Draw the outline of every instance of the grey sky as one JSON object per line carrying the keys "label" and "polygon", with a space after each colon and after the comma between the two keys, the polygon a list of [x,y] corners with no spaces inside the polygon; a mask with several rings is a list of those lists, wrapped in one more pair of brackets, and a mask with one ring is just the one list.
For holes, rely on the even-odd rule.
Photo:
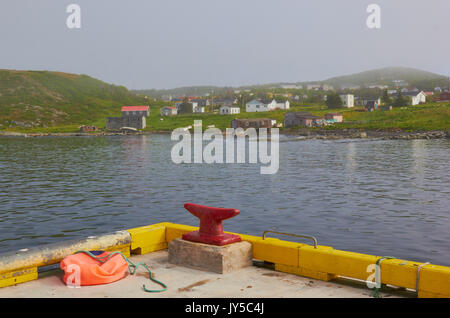
{"label": "grey sky", "polygon": [[[450,72],[449,52],[450,0],[320,0],[221,0],[33,0],[1,0],[0,5],[0,68],[62,71],[92,76],[110,83],[124,85],[131,89],[154,88],[167,88],[196,85],[239,85],[316,80],[387,66],[409,66],[446,75]],[[82,28],[69,30],[66,25],[66,7],[73,2],[81,6]],[[381,29],[368,29],[366,7],[373,2],[381,6]]]}

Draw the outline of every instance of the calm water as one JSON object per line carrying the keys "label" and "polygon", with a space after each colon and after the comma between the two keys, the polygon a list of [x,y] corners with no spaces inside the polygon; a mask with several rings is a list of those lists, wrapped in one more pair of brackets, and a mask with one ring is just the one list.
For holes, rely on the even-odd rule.
{"label": "calm water", "polygon": [[142,136],[25,138],[0,138],[0,253],[62,240],[82,237],[166,221],[198,226],[197,220],[182,207],[185,202],[241,209],[241,215],[225,222],[225,230],[256,235],[268,229],[316,236],[320,244],[352,251],[450,265],[450,140],[380,141],[296,141],[280,143],[280,171],[274,175],[260,175],[259,165],[245,164],[187,164],[175,165],[170,158],[171,143],[169,135]]}

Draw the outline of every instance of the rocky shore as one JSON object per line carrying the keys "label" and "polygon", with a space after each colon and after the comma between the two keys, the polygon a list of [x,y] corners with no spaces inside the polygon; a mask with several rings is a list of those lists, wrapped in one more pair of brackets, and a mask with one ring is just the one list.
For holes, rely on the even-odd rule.
{"label": "rocky shore", "polygon": [[398,139],[402,140],[423,139],[431,139],[450,138],[450,132],[440,131],[423,131],[407,132],[400,130],[369,130],[351,129],[331,130],[321,129],[323,130],[301,129],[296,130],[285,130],[281,133],[290,137],[298,136],[298,139],[326,139],[330,140],[345,139],[354,139],[363,138],[372,139],[393,140]]}
{"label": "rocky shore", "polygon": [[146,133],[140,132],[106,132],[84,133],[80,132],[68,133],[22,133],[18,132],[0,131],[0,136],[15,137],[45,137],[49,136],[62,137],[85,136],[93,137],[100,136],[106,136],[127,135],[142,135]]}
{"label": "rocky shore", "polygon": [[[398,139],[402,140],[423,139],[433,139],[450,138],[450,132],[440,131],[423,131],[407,132],[400,130],[372,130],[350,129],[331,130],[325,129],[312,129],[305,128],[293,130],[289,129],[279,131],[281,134],[287,136],[289,140],[327,139],[328,140],[351,139],[380,139],[385,140],[389,139],[393,140]],[[0,131],[0,136],[23,137],[41,137],[52,136],[61,137],[84,136],[88,136],[92,137],[99,136],[136,135],[167,134],[171,133],[170,131],[120,132],[105,132],[85,133],[81,132],[65,133],[25,133],[4,131]]]}

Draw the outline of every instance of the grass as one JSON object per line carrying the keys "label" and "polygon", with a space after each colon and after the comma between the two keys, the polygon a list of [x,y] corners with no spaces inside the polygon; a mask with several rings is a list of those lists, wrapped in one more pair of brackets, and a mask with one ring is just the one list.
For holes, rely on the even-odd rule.
{"label": "grass", "polygon": [[442,130],[449,131],[450,127],[450,104],[446,103],[434,103],[432,104],[427,104],[394,108],[390,111],[384,111],[380,110],[372,112],[362,112],[352,111],[344,113],[344,123],[337,125],[341,128],[361,128],[371,130],[379,129],[383,130],[398,129],[406,131],[421,131]]}
{"label": "grass", "polygon": [[[50,133],[77,132],[80,125],[94,125],[105,129],[107,116],[120,116],[120,108],[124,105],[150,105],[151,112],[148,118],[146,131],[171,131],[176,128],[192,125],[195,119],[203,121],[203,128],[212,125],[223,130],[228,127],[234,118],[272,118],[283,124],[286,111],[281,110],[259,113],[246,113],[244,109],[238,115],[221,115],[211,113],[170,116],[160,117],[160,108],[172,104],[160,100],[156,101],[129,92],[125,87],[112,85],[87,76],[57,72],[37,71],[22,71],[0,70],[0,130],[30,133]],[[430,104],[395,108],[391,111],[382,111],[366,112],[360,107],[348,109],[329,109],[323,105],[316,104],[291,106],[290,111],[302,111],[321,116],[330,111],[344,113],[344,123],[328,126],[329,129],[359,128],[366,129],[400,129],[408,131],[450,130],[450,103],[432,103]]]}
{"label": "grass", "polygon": [[[287,112],[294,111],[310,112],[314,115],[322,116],[329,112],[338,112],[343,114],[344,122],[328,126],[327,129],[343,129],[356,128],[370,130],[387,130],[400,129],[406,131],[424,131],[439,130],[450,131],[450,103],[436,103],[395,108],[390,111],[379,110],[367,113],[362,107],[330,109],[322,105],[295,106],[288,110],[280,110],[258,113],[246,113],[245,111],[235,115],[222,115],[213,113],[197,114],[182,114],[174,116],[160,116],[160,108],[165,105],[161,103],[154,103],[150,105],[151,115],[146,119],[147,127],[144,131],[165,131],[169,132],[177,128],[193,125],[194,120],[202,120],[203,129],[210,125],[223,130],[229,127],[231,122],[234,118],[269,118],[274,119],[279,123],[284,123],[284,116]],[[63,133],[79,131],[79,123],[43,128],[36,127],[32,128],[16,128],[7,130],[29,133]],[[99,119],[86,120],[82,123],[95,125],[102,129],[106,123],[106,116]]]}
{"label": "grass", "polygon": [[[142,96],[138,96],[130,92],[124,87],[109,84],[85,75],[68,74],[59,72],[35,71],[22,71],[0,70],[0,130],[21,131],[36,131],[36,127],[40,131],[51,131],[68,130],[70,126],[79,126],[83,124],[92,124],[101,120],[108,116],[120,115],[120,105],[141,105],[146,102]],[[35,128],[24,128],[24,125],[30,126]],[[24,124],[17,124],[13,122],[20,122]]]}
{"label": "grass", "polygon": [[170,131],[176,128],[192,125],[194,120],[202,120],[203,128],[212,125],[223,130],[229,127],[231,122],[234,118],[269,118],[277,120],[277,123],[283,123],[285,114],[290,111],[296,111],[309,112],[315,115],[322,116],[329,112],[338,112],[343,114],[344,122],[338,124],[327,126],[328,129],[335,129],[358,128],[373,130],[384,130],[401,129],[405,131],[420,131],[443,130],[448,131],[450,128],[450,104],[446,103],[435,103],[395,108],[390,111],[379,110],[371,112],[366,112],[363,107],[333,109],[329,109],[325,106],[318,105],[300,106],[291,107],[288,111],[284,110],[280,110],[260,113],[249,113],[243,112],[236,115],[202,114],[182,115],[161,117],[158,112],[153,111],[152,115],[147,119],[147,131],[161,130],[166,131]]}

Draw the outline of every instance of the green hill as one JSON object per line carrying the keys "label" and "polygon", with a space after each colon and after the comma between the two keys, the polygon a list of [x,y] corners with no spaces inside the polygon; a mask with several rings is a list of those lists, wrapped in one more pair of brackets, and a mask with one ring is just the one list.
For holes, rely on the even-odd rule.
{"label": "green hill", "polygon": [[384,68],[372,70],[350,75],[335,77],[326,80],[322,82],[337,87],[344,85],[375,85],[373,84],[394,86],[393,80],[402,80],[408,83],[409,86],[414,86],[423,90],[432,90],[435,86],[443,87],[448,87],[448,78],[438,74],[412,68],[400,67],[387,67],[389,68]]}
{"label": "green hill", "polygon": [[408,86],[415,87],[422,90],[434,90],[435,87],[447,88],[449,85],[449,79],[445,76],[413,68],[399,67],[386,67],[362,72],[349,75],[335,77],[320,81],[307,81],[292,83],[273,83],[249,85],[237,87],[199,86],[182,87],[170,89],[151,89],[135,91],[136,93],[150,95],[160,99],[163,95],[182,96],[202,96],[208,93],[214,95],[224,95],[237,89],[242,90],[248,89],[255,90],[270,90],[283,84],[297,84],[305,86],[308,84],[328,84],[339,90],[342,85],[357,86],[363,87],[371,85],[386,85],[391,88],[395,88],[394,80],[402,80],[408,83]]}
{"label": "green hill", "polygon": [[133,92],[144,95],[149,95],[156,98],[160,98],[165,95],[180,96],[186,95],[187,96],[203,96],[207,94],[211,94],[222,95],[233,89],[233,88],[229,87],[207,86],[191,86],[187,87],[182,87],[170,89],[154,89],[134,90]]}
{"label": "green hill", "polygon": [[120,115],[120,107],[124,105],[139,105],[144,103],[148,104],[144,98],[130,92],[125,87],[112,85],[85,75],[78,75],[58,72],[40,71],[28,71],[0,70],[0,130],[17,128],[46,127],[66,125],[77,125],[94,123],[105,120],[105,116]]}

